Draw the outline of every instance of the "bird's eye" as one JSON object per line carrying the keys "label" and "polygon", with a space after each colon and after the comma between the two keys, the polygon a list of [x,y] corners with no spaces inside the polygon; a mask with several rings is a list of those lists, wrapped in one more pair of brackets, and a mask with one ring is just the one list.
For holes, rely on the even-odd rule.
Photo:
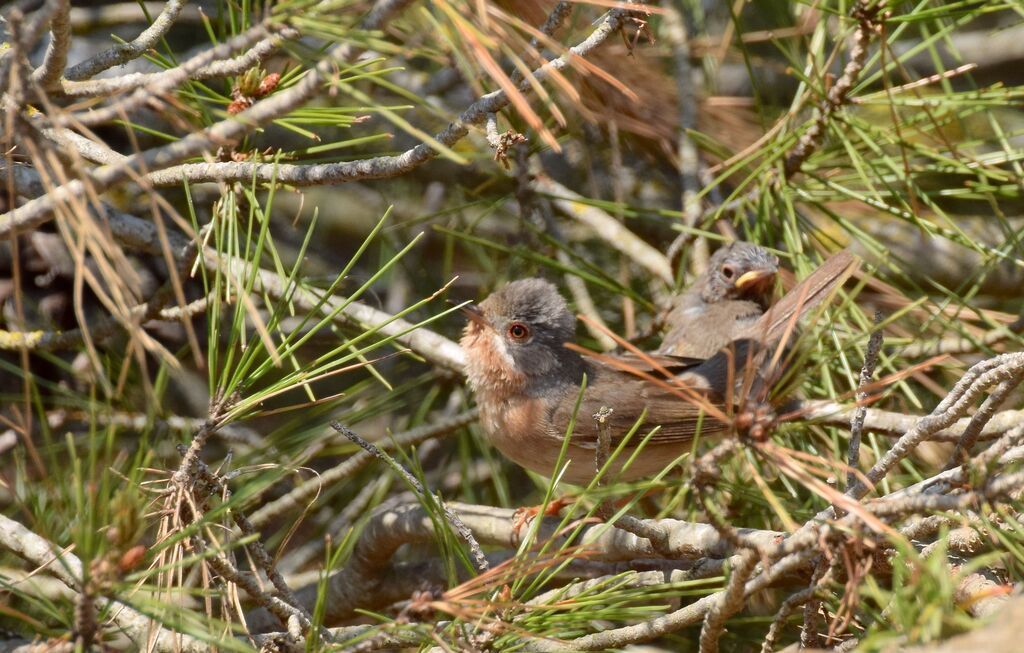
{"label": "bird's eye", "polygon": [[513,322],[508,328],[508,334],[512,339],[522,341],[529,337],[530,333],[529,328],[524,324],[520,322]]}
{"label": "bird's eye", "polygon": [[736,271],[734,267],[730,265],[726,265],[721,268],[722,275],[725,279],[730,280],[734,278],[736,274]]}

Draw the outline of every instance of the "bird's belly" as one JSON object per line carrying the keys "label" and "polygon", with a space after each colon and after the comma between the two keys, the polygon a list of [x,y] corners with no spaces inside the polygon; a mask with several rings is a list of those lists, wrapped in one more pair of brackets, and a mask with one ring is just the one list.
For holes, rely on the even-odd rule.
{"label": "bird's belly", "polygon": [[[564,442],[564,433],[556,433],[540,399],[516,399],[504,402],[499,406],[481,406],[481,421],[490,443],[506,457],[522,467],[547,477],[554,475]],[[627,447],[613,464],[608,477],[626,481],[653,476],[660,472],[680,454],[679,447],[647,443],[644,456],[638,456],[624,473],[619,466],[630,458],[634,449]],[[594,446],[580,446],[570,440],[562,465],[568,465],[561,477],[562,481],[579,485],[588,485],[594,476],[596,467]],[[578,423],[576,429],[587,427]],[[590,442],[589,437],[580,440]]]}
{"label": "bird's belly", "polygon": [[489,441],[505,456],[526,469],[545,475],[550,475],[559,456],[562,440],[550,431],[550,423],[542,400],[531,398],[517,398],[504,401],[497,405],[481,406],[481,421]]}

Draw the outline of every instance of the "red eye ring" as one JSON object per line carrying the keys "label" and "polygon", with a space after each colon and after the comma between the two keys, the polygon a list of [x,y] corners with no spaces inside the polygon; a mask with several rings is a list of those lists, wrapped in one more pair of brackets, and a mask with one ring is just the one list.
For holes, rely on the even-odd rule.
{"label": "red eye ring", "polygon": [[524,324],[520,322],[513,322],[508,328],[507,332],[510,337],[515,340],[524,340],[529,337],[530,333],[529,328]]}

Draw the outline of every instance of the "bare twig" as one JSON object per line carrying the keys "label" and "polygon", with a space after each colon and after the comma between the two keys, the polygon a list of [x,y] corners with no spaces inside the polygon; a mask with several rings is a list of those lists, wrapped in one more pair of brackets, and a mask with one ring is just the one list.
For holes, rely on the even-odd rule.
{"label": "bare twig", "polygon": [[[14,210],[0,216],[0,237],[35,227],[50,219],[56,207],[85,195],[89,191],[99,194],[126,178],[137,177],[151,170],[164,169],[184,159],[241,137],[264,124],[303,105],[320,90],[323,82],[333,74],[337,60],[347,60],[356,52],[349,42],[344,42],[334,47],[325,58],[296,84],[285,91],[270,95],[239,114],[214,124],[199,132],[194,132],[175,142],[132,155],[118,163],[99,167]],[[399,11],[412,0],[381,0],[364,22],[364,27],[371,30],[380,27],[380,23],[372,24],[371,20],[382,20],[389,15],[388,11]],[[244,45],[269,35],[266,26],[258,25],[237,36],[253,39]]]}
{"label": "bare twig", "polygon": [[[409,575],[405,569],[390,559],[401,545],[412,543],[428,543],[435,540],[435,523],[420,504],[401,505],[375,513],[365,526],[345,567],[329,579],[325,603],[328,607],[325,620],[332,622],[349,617],[357,608],[374,609],[398,599],[394,587],[388,587],[389,579]],[[673,560],[707,558],[718,560],[729,557],[734,549],[712,526],[669,519],[645,521],[666,531],[669,547],[668,556]],[[650,558],[657,556],[649,540],[603,524],[584,527],[577,541],[588,553],[587,560],[627,561],[627,570],[630,561],[650,565]],[[515,526],[516,510],[454,503],[449,504],[482,543],[514,549],[519,543],[519,534]],[[565,537],[559,519],[540,518],[538,541],[548,541],[555,537]],[[777,532],[740,529],[742,535],[768,548],[782,535]],[[295,592],[304,605],[311,606],[316,602],[318,587],[313,585]],[[616,570],[603,570],[603,575]]]}
{"label": "bare twig", "polygon": [[90,78],[105,70],[128,62],[141,56],[163,38],[173,25],[178,15],[186,4],[186,0],[167,0],[163,10],[149,27],[131,42],[114,46],[68,69],[65,76],[68,80],[81,80]]}
{"label": "bare twig", "polygon": [[[950,426],[965,413],[976,398],[989,386],[1017,377],[1024,368],[1024,353],[1002,354],[977,364],[971,368],[929,416],[919,419],[913,428],[900,438],[865,475],[868,483],[875,483],[882,479],[894,466],[934,432]],[[863,481],[859,481],[847,490],[847,495],[854,498],[862,498],[871,488]],[[985,419],[979,425],[984,427]]]}
{"label": "bare twig", "polygon": [[789,596],[779,607],[773,619],[766,636],[762,644],[761,653],[771,653],[780,634],[786,622],[796,609],[816,597],[822,583],[817,584],[806,588]]}
{"label": "bare twig", "polygon": [[537,174],[530,185],[536,192],[552,196],[555,206],[568,215],[591,228],[599,237],[634,261],[638,265],[645,268],[667,284],[671,284],[673,280],[671,265],[663,254],[628,230],[618,221],[601,209],[583,203],[586,199],[543,174]]}
{"label": "bare twig", "polygon": [[[173,143],[127,157],[120,164],[103,166],[92,171],[86,180],[74,180],[14,210],[0,216],[0,237],[36,227],[50,218],[57,205],[84,194],[87,186],[97,194],[129,176],[143,176],[152,184],[176,184],[184,180],[193,181],[268,180],[297,185],[336,183],[358,179],[379,179],[403,174],[436,157],[437,153],[431,145],[421,144],[400,155],[380,157],[354,162],[301,166],[239,162],[194,164],[172,167],[175,163],[217,145],[237,139],[256,128],[302,105],[318,92],[323,81],[333,74],[336,60],[349,60],[355,51],[347,42],[332,49],[316,67],[291,88],[267,97],[241,113]],[[564,69],[573,57],[586,55],[602,44],[621,27],[626,11],[612,10],[589,36],[562,56],[541,66],[532,75],[537,82],[542,82],[554,72]],[[495,113],[509,104],[508,94],[500,90],[486,95],[472,105],[434,139],[448,147],[467,135],[470,127],[485,121],[487,113]],[[364,21],[364,28],[377,29],[388,16],[404,8],[411,0],[392,0],[379,4]],[[524,81],[522,91],[529,91],[529,85]]]}
{"label": "bare twig", "polygon": [[950,458],[948,465],[950,467],[967,463],[970,451],[977,442],[982,430],[994,416],[997,410],[1024,379],[1024,369],[1021,369],[999,384],[993,392],[988,396],[968,423]]}
{"label": "bare twig", "polygon": [[810,648],[817,646],[819,638],[819,632],[818,627],[820,620],[819,610],[821,605],[821,601],[816,594],[817,590],[833,575],[835,567],[831,565],[825,556],[821,556],[818,561],[808,587],[804,591],[811,591],[811,595],[803,603],[803,624],[800,635],[801,647]]}
{"label": "bare twig", "polygon": [[[656,524],[638,519],[627,514],[623,514],[612,523],[623,530],[632,534],[637,537],[649,540],[654,550],[663,556],[668,557],[668,537],[666,532]],[[598,432],[597,445],[595,449],[595,469],[597,475],[601,475],[607,464],[610,456],[611,434],[611,427],[607,420],[613,413],[613,408],[602,406],[597,413],[593,415]],[[604,501],[598,507],[597,511],[600,517],[610,522],[614,516],[615,512],[608,501]],[[603,484],[604,480],[603,476],[599,476],[598,485]]]}
{"label": "bare twig", "polygon": [[617,588],[634,587],[643,587],[696,580],[723,573],[722,567],[715,565],[704,565],[686,569],[673,569],[641,571],[631,571],[617,575],[602,576],[574,583],[545,592],[527,601],[527,605],[540,606],[556,601],[565,601],[584,594],[595,588],[605,588],[612,582]]}
{"label": "bare twig", "polygon": [[[178,86],[189,80],[197,81],[232,75],[239,75],[264,61],[279,50],[285,40],[297,38],[300,32],[291,28],[281,28],[275,33],[265,37],[263,26],[257,26],[251,34],[247,33],[212,49],[217,52],[211,55],[212,50],[205,50],[194,58],[168,70],[151,73],[132,73],[110,78],[93,79],[85,81],[63,81],[61,88],[66,95],[77,97],[88,97],[122,92],[145,87],[145,93],[151,97]],[[89,123],[102,122],[102,118],[116,111],[127,111],[133,104],[119,104],[110,108],[107,114],[88,115]],[[244,47],[249,49],[234,58],[227,58],[228,53]],[[249,47],[254,37],[259,39]]]}
{"label": "bare twig", "polygon": [[[132,112],[194,78],[198,78],[205,70],[207,78],[219,76],[209,70],[212,65],[219,62],[217,70],[235,68],[234,61],[225,61],[233,52],[252,49],[261,44],[265,48],[276,48],[279,44],[284,32],[291,38],[298,34],[293,30],[281,28],[268,21],[256,25],[212,48],[204,50],[177,66],[161,73],[155,73],[146,79],[144,85],[137,87],[131,78],[126,88],[137,88],[133,93],[104,107],[70,115],[58,116],[53,122],[59,127],[72,127],[78,125],[89,127],[106,124]],[[97,93],[103,94],[104,83],[77,87],[95,89]],[[244,61],[253,59],[248,53],[238,58]],[[284,109],[281,113],[291,110],[293,106]],[[306,98],[300,98],[296,106]],[[202,151],[201,147],[194,152]]]}
{"label": "bare twig", "polygon": [[[284,496],[262,506],[249,517],[255,526],[262,527],[273,519],[285,513],[292,514],[302,510],[323,489],[350,477],[375,459],[373,453],[364,451],[355,454],[336,466],[299,484]],[[416,427],[398,434],[382,443],[381,447],[385,449],[414,446],[431,439],[446,435],[476,420],[478,416],[478,409],[472,409],[452,417]]]}
{"label": "bare twig", "polygon": [[298,618],[304,630],[308,630],[312,625],[307,611],[300,605],[293,605],[286,601],[262,590],[254,578],[249,574],[241,572],[227,557],[222,551],[215,550],[211,551],[203,538],[197,534],[190,538],[192,545],[203,558],[206,563],[220,576],[223,581],[232,583],[243,589],[252,599],[275,615],[282,623],[286,624],[294,617]]}
{"label": "bare twig", "polygon": [[1010,324],[1004,325],[990,330],[977,338],[969,338],[961,336],[952,336],[924,342],[915,342],[907,345],[899,351],[900,356],[910,359],[925,357],[941,354],[948,354],[953,355],[977,352],[985,348],[994,346],[1024,332],[1024,315]]}
{"label": "bare twig", "polygon": [[[622,648],[630,644],[644,642],[701,622],[707,613],[720,602],[723,592],[716,592],[666,615],[635,624],[579,637],[564,643],[551,641],[538,641],[527,644],[520,651],[543,652],[584,650],[602,650],[610,648]],[[816,554],[812,551],[799,551],[776,563],[747,582],[744,589],[745,596],[765,588],[780,577],[798,568],[806,566],[807,561]],[[739,562],[738,556],[733,558],[734,564]]]}
{"label": "bare twig", "polygon": [[[269,164],[250,162],[215,162],[180,165],[151,173],[145,178],[154,185],[175,185],[186,179],[191,182],[272,181],[298,186],[333,184],[361,180],[383,179],[402,175],[435,158],[439,153],[429,145],[421,144],[398,155],[377,157],[355,161],[325,164]],[[443,130],[434,135],[434,140],[445,146],[451,146],[469,134],[469,127],[483,124],[488,114],[495,114],[509,105],[509,97],[502,89],[485,95],[470,106]],[[546,63],[532,72],[533,79],[539,83],[568,66],[574,57],[585,57],[601,45],[621,27],[624,11],[614,10],[606,15],[596,30],[562,56]],[[519,85],[519,91],[525,93],[532,91],[532,85],[525,81]]]}
{"label": "bare twig", "polygon": [[[848,428],[856,410],[828,400],[804,400],[789,405],[785,408],[800,415],[799,420]],[[865,414],[864,428],[869,431],[889,436],[901,436],[912,428],[923,416],[870,408],[866,408]],[[979,437],[980,440],[994,440],[1024,419],[1024,410],[1006,410],[995,414],[982,430]],[[927,440],[941,442],[958,442],[970,422],[969,418],[956,419],[950,426],[930,432]]]}
{"label": "bare twig", "polygon": [[702,506],[710,524],[716,529],[725,540],[730,542],[737,550],[748,548],[760,551],[764,542],[746,536],[743,531],[730,524],[716,504],[710,492],[721,476],[722,460],[735,453],[739,445],[738,438],[728,438],[700,457],[693,465],[694,472],[692,483],[696,497]]}
{"label": "bare twig", "polygon": [[820,146],[825,136],[829,119],[847,100],[847,95],[857,82],[866,62],[869,46],[876,29],[878,16],[882,8],[883,0],[874,4],[875,0],[858,0],[851,13],[858,23],[854,36],[854,42],[850,50],[849,59],[842,73],[819,103],[816,117],[797,143],[787,155],[784,163],[783,174],[787,180],[799,171],[803,164]]}
{"label": "bare twig", "polygon": [[603,406],[592,416],[595,421],[598,433],[597,443],[595,449],[595,474],[600,475],[607,464],[610,454],[611,435],[610,430],[610,425],[607,420],[613,413],[615,409]]}
{"label": "bare twig", "polygon": [[67,62],[67,56],[71,43],[71,31],[69,15],[70,11],[70,0],[61,0],[60,4],[53,16],[50,27],[51,39],[41,64],[32,74],[32,80],[45,88],[50,86],[59,80]]}
{"label": "bare twig", "polygon": [[[375,457],[384,461],[394,470],[399,473],[410,486],[421,496],[425,496],[429,493],[416,478],[388,454],[369,442],[363,439],[347,427],[333,420],[331,426]],[[478,571],[483,572],[489,568],[489,564],[480,546],[472,532],[461,519],[439,496],[435,496],[430,493],[451,525],[467,543],[476,565]]]}
{"label": "bare twig", "polygon": [[851,421],[847,460],[850,469],[847,474],[846,487],[850,487],[856,480],[855,471],[859,465],[860,446],[867,409],[865,402],[869,399],[869,394],[865,389],[870,382],[877,364],[883,341],[882,331],[878,327],[881,321],[882,316],[880,312],[876,311],[874,320],[876,329],[869,338],[862,368],[860,374],[858,390],[856,396],[858,406]]}
{"label": "bare twig", "polygon": [[701,653],[716,653],[719,649],[719,639],[724,629],[726,620],[741,609],[745,602],[745,585],[754,569],[757,559],[757,553],[751,549],[747,549],[737,556],[738,560],[736,565],[732,567],[728,584],[724,592],[719,593],[718,600],[706,613],[699,640]]}
{"label": "bare twig", "polygon": [[[433,363],[450,370],[461,372],[464,364],[464,353],[458,344],[447,338],[424,328],[414,329],[411,323],[364,304],[337,297],[322,298],[317,292],[304,287],[294,288],[272,270],[256,270],[258,288],[276,298],[288,296],[297,308],[309,311],[317,307],[327,315],[339,310],[338,319],[392,337]],[[163,253],[159,231],[153,223],[105,206],[106,226],[114,238],[122,244],[137,250],[158,255]],[[249,278],[253,273],[250,264],[242,258],[225,256],[211,249],[205,249],[200,260],[210,270],[220,269],[239,278]],[[15,165],[0,170],[23,194],[38,196],[46,192],[37,172],[25,166]],[[190,243],[189,238],[169,230],[166,235],[173,256],[180,261],[184,260]]]}
{"label": "bare twig", "polygon": [[[167,308],[167,304],[173,299],[173,289],[170,284],[164,284],[149,301],[138,305],[131,309],[126,319],[119,316],[108,316],[100,319],[88,327],[88,336],[95,341],[103,340],[123,329],[139,328],[147,322],[156,318],[176,320],[190,317],[206,311],[206,297],[182,307]],[[76,328],[65,331],[36,331],[24,332],[0,330],[0,349],[43,351],[57,351],[73,349],[81,346],[85,336],[83,329]]]}
{"label": "bare twig", "polygon": [[[547,17],[544,23],[539,29],[540,33],[547,37],[552,37],[556,31],[558,31],[571,14],[573,6],[573,2],[559,1],[554,6]],[[512,73],[510,78],[513,83],[518,85],[522,82],[524,75],[517,67]],[[535,52],[539,51],[540,45],[540,40],[536,37],[531,39],[528,47],[528,51]]]}
{"label": "bare twig", "polygon": [[[243,536],[252,540],[245,546],[255,562],[264,572],[282,598],[293,607],[307,624],[312,620],[310,615],[302,607],[278,570],[274,561],[268,553],[260,540],[256,528],[240,509],[236,507],[231,512],[232,518]],[[221,479],[213,474],[205,463],[198,462],[199,477],[211,493],[220,496],[226,503],[230,498],[230,491]]]}

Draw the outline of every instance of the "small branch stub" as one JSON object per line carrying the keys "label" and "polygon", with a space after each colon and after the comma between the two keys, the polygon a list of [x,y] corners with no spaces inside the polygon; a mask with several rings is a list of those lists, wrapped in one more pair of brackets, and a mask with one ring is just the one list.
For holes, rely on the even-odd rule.
{"label": "small branch stub", "polygon": [[517,145],[526,143],[528,140],[526,136],[511,129],[510,129],[498,136],[496,144],[492,143],[495,151],[494,156],[494,160],[501,163],[506,170],[510,169],[510,165],[508,161],[508,153],[511,148]]}

